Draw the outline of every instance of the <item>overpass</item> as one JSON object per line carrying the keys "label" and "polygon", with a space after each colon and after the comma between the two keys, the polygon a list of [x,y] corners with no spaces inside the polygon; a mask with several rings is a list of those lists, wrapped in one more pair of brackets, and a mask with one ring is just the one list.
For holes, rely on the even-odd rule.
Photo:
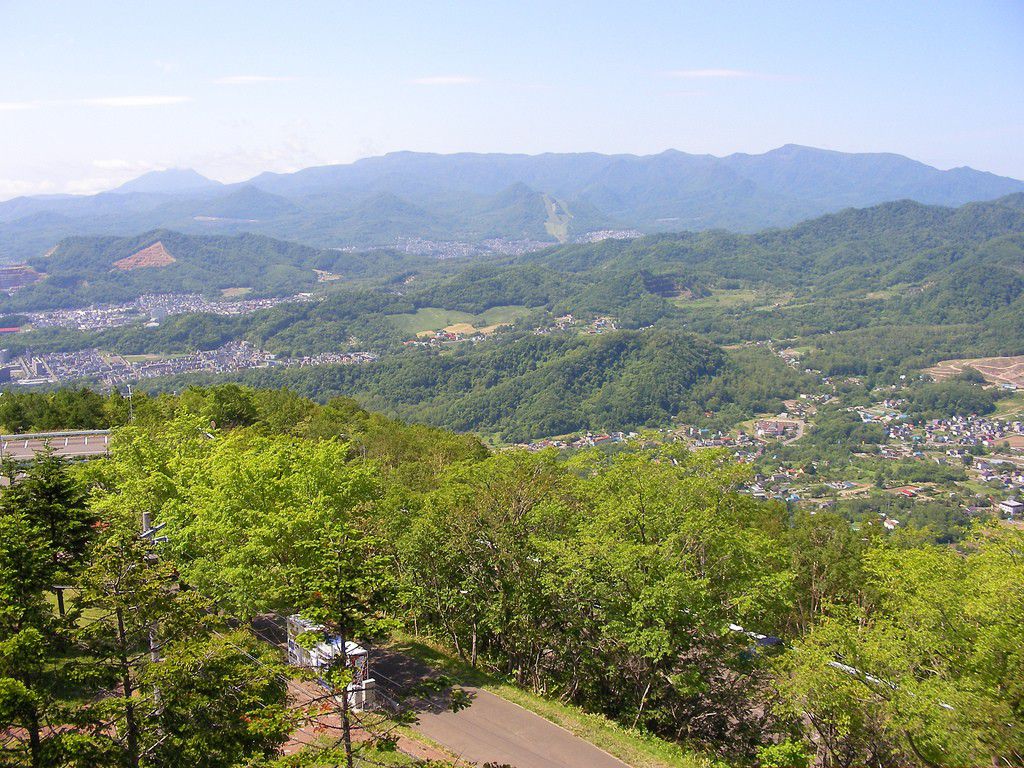
{"label": "overpass", "polygon": [[9,435],[0,435],[0,456],[18,459],[29,459],[49,446],[55,455],[71,458],[89,458],[107,455],[110,430],[76,430],[78,431],[44,432]]}

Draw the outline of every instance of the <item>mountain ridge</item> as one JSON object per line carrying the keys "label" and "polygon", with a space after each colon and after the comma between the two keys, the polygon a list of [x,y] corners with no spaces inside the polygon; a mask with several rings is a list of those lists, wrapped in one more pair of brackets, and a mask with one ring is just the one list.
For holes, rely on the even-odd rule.
{"label": "mountain ridge", "polygon": [[170,169],[150,171],[109,191],[120,194],[127,194],[135,192],[165,194],[172,194],[207,189],[213,189],[224,186],[221,182],[210,179],[190,168],[175,168]]}
{"label": "mountain ridge", "polygon": [[120,235],[163,227],[199,234],[262,234],[319,248],[388,246],[407,238],[477,242],[490,238],[556,240],[546,225],[545,199],[554,199],[566,213],[559,240],[602,229],[631,229],[646,233],[718,229],[743,232],[786,226],[849,207],[865,207],[904,198],[927,204],[956,206],[1024,191],[1024,181],[962,167],[944,171],[893,153],[846,153],[791,144],[761,154],[701,155],[672,150],[650,155],[579,153],[510,154],[397,152],[344,164],[311,167],[287,174],[263,173],[243,182],[222,185],[189,170],[151,172],[111,192],[85,197],[17,198],[0,204],[0,261],[19,261],[44,252],[68,235]]}

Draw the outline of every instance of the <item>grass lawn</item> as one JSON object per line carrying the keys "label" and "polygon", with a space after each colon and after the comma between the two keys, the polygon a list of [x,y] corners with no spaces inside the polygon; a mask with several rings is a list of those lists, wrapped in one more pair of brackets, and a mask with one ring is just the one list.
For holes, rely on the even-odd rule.
{"label": "grass lawn", "polygon": [[[84,626],[108,615],[104,610],[95,608],[88,608],[83,611],[79,624]],[[78,589],[66,589],[64,592],[64,602],[66,611],[71,611],[76,605],[78,594]],[[55,592],[46,591],[44,594],[46,600],[52,607],[54,614],[58,613],[58,602]]]}
{"label": "grass lawn", "polygon": [[756,289],[712,289],[710,295],[693,299],[679,298],[672,300],[676,305],[685,309],[696,309],[730,307],[752,303],[760,297]]}
{"label": "grass lawn", "polygon": [[[325,738],[323,745],[312,745],[295,754],[279,758],[268,764],[273,768],[336,768],[345,764],[344,748],[339,746],[328,746],[331,740]],[[375,768],[397,766],[413,766],[422,764],[414,758],[397,751],[380,750],[366,744],[354,744],[353,764],[358,768]]]}
{"label": "grass lawn", "polygon": [[[411,336],[424,331],[435,331],[456,325],[479,329],[503,323],[510,323],[527,314],[531,310],[521,305],[495,306],[478,315],[461,311],[430,307],[419,309],[414,313],[390,315],[386,317],[398,330]],[[463,328],[464,333],[468,329]]]}
{"label": "grass lawn", "polygon": [[865,294],[865,298],[870,300],[885,299],[904,294],[921,287],[915,284],[909,283],[900,283],[884,289],[876,291],[872,291]]}
{"label": "grass lawn", "polygon": [[724,309],[746,306],[759,310],[769,310],[774,308],[778,305],[785,305],[793,299],[792,294],[769,290],[753,288],[741,288],[739,289],[711,289],[710,295],[691,299],[679,297],[672,300],[677,307],[687,310]]}
{"label": "grass lawn", "polygon": [[441,646],[426,639],[403,635],[397,637],[393,643],[394,648],[427,664],[463,684],[478,686],[522,707],[532,711],[611,754],[634,768],[711,768],[711,761],[680,746],[638,730],[626,728],[601,715],[588,713],[575,706],[529,692],[479,668],[472,668]]}
{"label": "grass lawn", "polygon": [[996,407],[995,416],[1003,418],[1010,416],[1018,416],[1024,412],[1024,392],[1016,392],[1012,394],[1001,398],[996,403]]}

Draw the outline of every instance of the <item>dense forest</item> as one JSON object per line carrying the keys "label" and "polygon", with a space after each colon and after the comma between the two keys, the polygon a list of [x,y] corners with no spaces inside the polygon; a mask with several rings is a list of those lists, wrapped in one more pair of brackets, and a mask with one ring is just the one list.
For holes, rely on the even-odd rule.
{"label": "dense forest", "polygon": [[[320,405],[283,390],[252,390],[226,385],[133,401],[81,391],[3,398],[2,422],[69,427],[117,426],[109,457],[72,466],[45,454],[29,466],[3,464],[8,484],[0,494],[0,705],[4,764],[40,766],[286,766],[276,753],[296,724],[285,690],[281,660],[251,622],[261,616],[300,612],[378,649],[398,630],[431,636],[469,664],[693,750],[697,761],[757,766],[857,766],[1018,764],[1024,758],[1020,627],[1024,619],[1022,533],[1009,527],[976,527],[956,546],[931,544],[912,533],[851,524],[833,512],[806,514],[736,492],[750,470],[716,451],[688,452],[670,447],[603,453],[490,452],[473,438],[384,418],[341,398]],[[366,765],[383,764],[388,737],[353,746]],[[159,540],[139,534],[142,519],[159,528]],[[66,586],[59,611],[53,585]],[[159,647],[146,646],[158,625]]]}

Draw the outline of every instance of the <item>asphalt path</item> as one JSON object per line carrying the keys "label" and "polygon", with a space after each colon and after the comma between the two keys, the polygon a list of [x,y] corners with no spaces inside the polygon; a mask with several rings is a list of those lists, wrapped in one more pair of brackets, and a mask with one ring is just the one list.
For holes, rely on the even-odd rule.
{"label": "asphalt path", "polygon": [[[459,685],[471,698],[471,705],[457,712],[449,711],[446,696],[435,697],[416,708],[418,719],[415,729],[465,760],[480,764],[489,763],[508,764],[517,768],[628,768],[627,764],[536,714],[483,689]],[[374,660],[372,673],[380,684],[390,683],[401,686],[431,673],[427,668],[403,655],[386,653]]]}

